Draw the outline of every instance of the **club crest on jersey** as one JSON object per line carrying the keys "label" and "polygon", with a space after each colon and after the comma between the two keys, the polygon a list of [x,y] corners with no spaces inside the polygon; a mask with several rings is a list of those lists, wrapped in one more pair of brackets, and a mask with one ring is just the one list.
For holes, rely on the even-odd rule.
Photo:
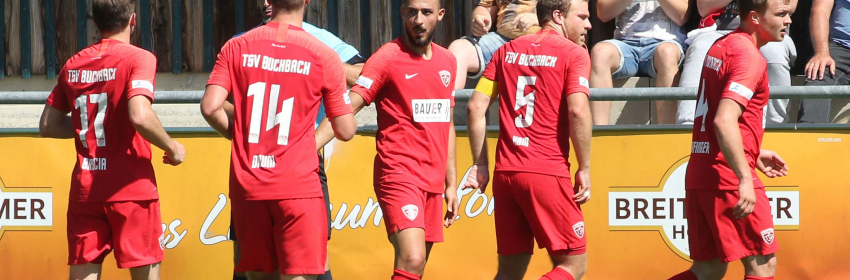
{"label": "club crest on jersey", "polygon": [[765,243],[769,245],[771,245],[774,241],[774,237],[775,233],[773,228],[769,228],[761,231],[761,236]]}
{"label": "club crest on jersey", "polygon": [[418,206],[411,204],[410,204],[403,206],[401,209],[403,213],[406,217],[412,221],[418,216]]}
{"label": "club crest on jersey", "polygon": [[443,81],[444,86],[448,87],[450,82],[451,82],[451,74],[449,71],[443,70],[439,72],[441,79],[442,83]]}
{"label": "club crest on jersey", "polygon": [[584,237],[585,230],[585,226],[583,221],[580,221],[572,226],[573,230],[577,237],[582,238]]}

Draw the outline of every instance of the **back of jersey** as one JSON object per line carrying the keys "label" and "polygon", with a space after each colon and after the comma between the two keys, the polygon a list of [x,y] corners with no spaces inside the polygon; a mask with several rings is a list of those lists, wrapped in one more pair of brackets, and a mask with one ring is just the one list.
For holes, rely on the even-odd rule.
{"label": "back of jersey", "polygon": [[129,119],[128,99],[141,95],[153,100],[154,78],[156,67],[156,59],[151,53],[131,45],[115,40],[105,39],[81,51],[68,60],[60,74],[59,81],[47,101],[48,105],[65,112],[70,112],[77,135],[75,141],[78,160],[73,172],[70,199],[74,201],[102,202],[108,201],[149,200],[158,198],[152,164],[150,143],[139,135]]}
{"label": "back of jersey", "polygon": [[569,125],[566,100],[567,95],[574,93],[589,93],[587,78],[590,70],[590,60],[586,50],[548,29],[535,34],[525,35],[510,42],[497,51],[483,76],[497,82],[500,99],[500,134],[496,152],[496,171],[517,171],[569,177]]}
{"label": "back of jersey", "polygon": [[232,142],[230,193],[232,199],[245,200],[261,200],[322,197],[319,181],[315,139],[315,121],[320,101],[324,95],[328,118],[352,112],[343,99],[346,88],[342,63],[333,51],[299,27],[271,22],[230,40],[222,49],[208,84],[222,86],[232,94],[235,107]]}

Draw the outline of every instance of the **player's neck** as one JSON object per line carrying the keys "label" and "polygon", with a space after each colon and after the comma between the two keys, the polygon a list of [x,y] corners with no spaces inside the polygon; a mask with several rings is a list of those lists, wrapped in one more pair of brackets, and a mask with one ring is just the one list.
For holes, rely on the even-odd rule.
{"label": "player's neck", "polygon": [[757,48],[759,49],[767,43],[768,43],[768,41],[760,40],[758,36],[758,28],[754,26],[751,26],[747,24],[741,24],[741,28],[752,38]]}
{"label": "player's neck", "polygon": [[303,20],[304,16],[303,13],[289,13],[278,10],[279,11],[274,11],[269,22],[276,22],[282,24],[287,24],[299,27],[302,27]]}
{"label": "player's neck", "polygon": [[101,32],[102,36],[102,39],[105,39],[114,40],[129,44],[130,43],[131,35],[130,28],[128,28],[124,30],[125,31],[114,33],[109,33]]}
{"label": "player's neck", "polygon": [[548,22],[544,24],[543,29],[548,29],[560,35],[561,36],[566,38],[567,37],[562,27],[556,24],[552,21],[548,21]]}
{"label": "player's neck", "polygon": [[432,54],[431,42],[424,46],[416,46],[407,36],[403,36],[402,35],[404,44],[406,45],[412,50],[418,54],[424,59],[428,60],[431,58]]}

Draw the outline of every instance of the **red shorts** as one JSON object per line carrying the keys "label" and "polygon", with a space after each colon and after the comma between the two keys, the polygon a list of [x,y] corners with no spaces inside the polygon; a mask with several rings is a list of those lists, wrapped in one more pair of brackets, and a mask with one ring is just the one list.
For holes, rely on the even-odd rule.
{"label": "red shorts", "polygon": [[443,207],[442,194],[427,192],[415,186],[396,183],[386,183],[375,187],[375,192],[380,206],[382,210],[388,236],[405,229],[412,228],[421,228],[425,230],[425,242],[443,242]]}
{"label": "red shorts", "polygon": [[774,236],[774,227],[769,201],[763,188],[755,189],[756,203],[753,212],[745,218],[737,219],[733,214],[733,209],[739,200],[738,191],[708,190],[687,190],[685,204],[687,217],[690,253],[691,260],[706,261],[717,258],[724,262],[731,262],[748,256],[759,255],[768,255],[776,252],[779,248]]}
{"label": "red shorts", "polygon": [[494,207],[497,244],[497,251],[499,255],[532,254],[535,239],[540,248],[547,248],[550,254],[571,255],[580,255],[586,252],[586,239],[583,215],[580,206],[573,201],[574,190],[569,178],[563,177],[523,172],[495,172],[493,183],[494,198],[496,202]]}
{"label": "red shorts", "polygon": [[327,219],[326,206],[322,197],[314,198],[274,200],[248,201],[232,200],[232,215],[241,252],[241,259],[235,268],[235,272],[258,271],[273,273],[279,269],[282,275],[316,275],[325,273],[324,266],[327,256]]}
{"label": "red shorts", "polygon": [[159,200],[141,201],[97,202],[80,202],[70,201],[67,214],[67,233],[69,254],[68,265],[78,265],[90,263],[101,264],[109,253],[114,250],[116,262],[119,268],[130,268],[158,263],[164,259],[164,250],[160,243],[163,236]]}

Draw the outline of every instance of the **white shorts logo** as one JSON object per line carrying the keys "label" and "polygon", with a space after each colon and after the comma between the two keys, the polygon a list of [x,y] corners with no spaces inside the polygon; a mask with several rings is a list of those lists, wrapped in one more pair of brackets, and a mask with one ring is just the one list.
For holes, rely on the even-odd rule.
{"label": "white shorts logo", "polygon": [[351,103],[350,94],[350,90],[344,93],[343,94],[344,103],[350,105]]}
{"label": "white shorts logo", "polygon": [[771,245],[774,241],[774,230],[773,228],[769,228],[761,231],[761,236],[765,243],[769,245]]}
{"label": "white shorts logo", "polygon": [[446,87],[448,87],[451,81],[451,74],[449,71],[443,70],[439,72],[439,74],[441,78],[441,80]]}
{"label": "white shorts logo", "polygon": [[[158,237],[158,242],[160,247],[163,252],[165,248],[165,233],[163,230],[163,232],[159,238]],[[163,229],[165,227],[164,223],[163,225]]]}
{"label": "white shorts logo", "polygon": [[580,221],[572,226],[573,229],[577,237],[582,238],[584,237],[585,230],[585,226],[583,221]]}
{"label": "white shorts logo", "polygon": [[416,220],[415,219],[418,215],[418,206],[411,204],[410,204],[403,206],[401,209],[403,213],[406,217],[412,221]]}

